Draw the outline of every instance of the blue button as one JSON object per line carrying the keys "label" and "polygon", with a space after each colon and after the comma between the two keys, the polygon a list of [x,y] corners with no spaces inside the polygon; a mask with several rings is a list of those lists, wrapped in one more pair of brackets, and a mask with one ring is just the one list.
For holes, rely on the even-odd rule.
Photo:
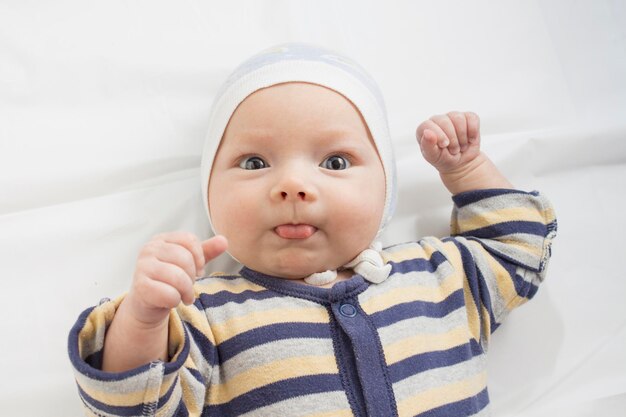
{"label": "blue button", "polygon": [[356,309],[353,305],[349,304],[342,304],[339,309],[340,314],[346,317],[355,317],[357,313]]}

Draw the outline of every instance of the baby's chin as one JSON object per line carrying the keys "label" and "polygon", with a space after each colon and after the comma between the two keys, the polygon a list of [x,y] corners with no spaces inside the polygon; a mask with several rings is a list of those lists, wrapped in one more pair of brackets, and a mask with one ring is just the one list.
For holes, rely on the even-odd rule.
{"label": "baby's chin", "polygon": [[309,276],[315,273],[324,272],[328,270],[337,270],[342,265],[331,263],[316,263],[306,262],[298,263],[297,260],[291,259],[288,263],[284,263],[272,265],[258,265],[255,269],[254,265],[250,268],[259,272],[286,280],[300,280]]}
{"label": "baby's chin", "polygon": [[236,257],[237,253],[232,253],[242,264],[251,269],[264,274],[288,280],[299,280],[308,277],[313,274],[338,269],[353,259],[353,257],[345,259],[330,251],[323,251],[299,248],[289,248],[281,250],[262,251],[249,257],[249,253],[240,253],[244,256]]}

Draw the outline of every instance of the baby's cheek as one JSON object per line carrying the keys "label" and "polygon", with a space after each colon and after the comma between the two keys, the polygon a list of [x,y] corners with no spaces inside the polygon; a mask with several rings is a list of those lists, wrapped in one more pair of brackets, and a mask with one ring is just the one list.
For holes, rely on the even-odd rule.
{"label": "baby's cheek", "polygon": [[368,199],[354,198],[355,199],[345,201],[342,205],[341,213],[338,213],[338,218],[342,228],[344,228],[355,237],[359,236],[366,240],[373,239],[377,231],[381,220],[383,203],[379,204]]}

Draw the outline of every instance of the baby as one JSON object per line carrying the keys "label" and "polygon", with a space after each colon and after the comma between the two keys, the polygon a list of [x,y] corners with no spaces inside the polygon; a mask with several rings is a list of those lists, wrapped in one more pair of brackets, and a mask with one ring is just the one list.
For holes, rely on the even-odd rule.
{"label": "baby", "polygon": [[[216,236],[203,242],[190,233],[175,232],[157,235],[141,249],[129,293],[113,301],[106,300],[82,313],[69,336],[69,350],[80,394],[88,416],[147,416],[453,416],[489,415],[485,357],[490,337],[510,310],[531,298],[544,277],[556,224],[552,207],[542,195],[515,190],[480,149],[479,119],[475,114],[455,112],[433,117],[417,127],[417,139],[424,158],[438,170],[442,181],[454,197],[451,237],[440,239],[431,237],[382,249],[377,239],[393,213],[396,190],[394,161],[383,102],[375,83],[358,65],[334,53],[299,43],[269,49],[243,63],[225,82],[213,105],[201,170],[202,189],[208,215]],[[226,250],[244,266],[237,275],[215,273],[204,278],[203,265]]]}

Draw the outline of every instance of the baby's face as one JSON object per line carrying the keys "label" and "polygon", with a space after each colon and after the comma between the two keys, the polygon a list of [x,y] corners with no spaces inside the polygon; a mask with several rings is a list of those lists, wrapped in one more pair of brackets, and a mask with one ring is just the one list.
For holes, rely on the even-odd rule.
{"label": "baby's face", "polygon": [[385,202],[385,180],[383,168],[367,128],[357,109],[345,98],[333,90],[306,83],[286,83],[257,91],[244,100],[231,117],[213,164],[208,194],[211,217],[215,231],[228,237],[230,253],[247,267],[266,274],[292,279],[305,277],[313,273],[338,268],[351,260],[372,243],[380,224]]}

